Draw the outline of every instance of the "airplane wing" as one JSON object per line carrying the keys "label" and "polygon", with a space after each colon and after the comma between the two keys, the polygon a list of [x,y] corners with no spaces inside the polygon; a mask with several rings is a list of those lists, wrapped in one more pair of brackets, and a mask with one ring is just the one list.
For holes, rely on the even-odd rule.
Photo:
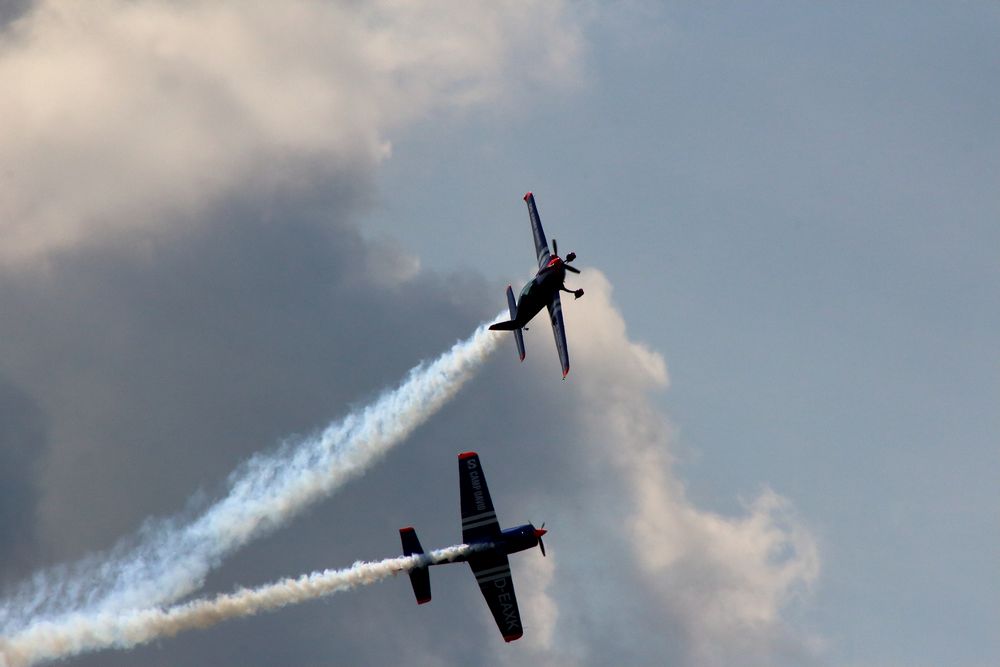
{"label": "airplane wing", "polygon": [[523,197],[527,204],[531,223],[539,269],[545,268],[548,264],[551,257],[546,238],[541,224],[533,194],[529,192]]}
{"label": "airplane wing", "polygon": [[500,534],[500,529],[488,488],[478,455],[474,452],[465,452],[459,455],[459,464],[462,528],[463,541],[468,544],[475,542],[488,541]]}
{"label": "airplane wing", "polygon": [[547,305],[556,344],[563,372],[564,379],[568,373],[570,368],[564,323],[562,313],[561,301],[559,292],[554,292],[551,301]]}
{"label": "airplane wing", "polygon": [[501,553],[492,553],[484,556],[470,558],[469,563],[505,642],[513,641],[523,636],[523,631],[507,556]]}

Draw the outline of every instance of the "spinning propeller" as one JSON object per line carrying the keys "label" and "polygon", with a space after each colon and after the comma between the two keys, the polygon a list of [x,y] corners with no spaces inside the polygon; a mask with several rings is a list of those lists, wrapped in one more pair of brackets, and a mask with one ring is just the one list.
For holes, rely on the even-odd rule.
{"label": "spinning propeller", "polygon": [[[568,265],[568,264],[576,259],[576,252],[570,252],[563,261],[565,269],[571,272],[579,274],[580,270]],[[558,247],[556,239],[552,238],[553,254],[558,258]]]}
{"label": "spinning propeller", "polygon": [[544,527],[546,522],[543,522],[540,528],[535,529],[534,532],[535,537],[538,539],[538,545],[542,553],[543,557],[546,556],[545,548],[543,543],[542,536],[548,532]]}

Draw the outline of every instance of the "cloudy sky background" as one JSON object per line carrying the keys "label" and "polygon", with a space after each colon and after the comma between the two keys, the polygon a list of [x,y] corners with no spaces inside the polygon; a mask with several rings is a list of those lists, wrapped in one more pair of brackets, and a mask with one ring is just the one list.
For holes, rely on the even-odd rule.
{"label": "cloudy sky background", "polygon": [[308,432],[374,397],[420,359],[432,358],[503,306],[503,287],[531,275],[531,241],[521,193],[534,189],[548,234],[579,254],[587,297],[565,306],[573,370],[564,384],[546,326],[532,327],[523,366],[508,341],[459,397],[368,475],[224,563],[207,583],[207,593],[398,552],[398,526],[415,525],[426,547],[459,539],[455,452],[480,451],[503,522],[547,521],[549,559],[532,552],[512,558],[527,633],[522,641],[502,646],[469,573],[458,567],[433,571],[434,603],[418,609],[404,579],[136,649],[75,659],[74,664],[434,664],[466,663],[484,653],[489,664],[991,665],[998,661],[998,387],[1000,161],[998,8],[991,4],[710,7],[640,3],[354,3],[100,2],[81,4],[4,2],[0,44],[0,577],[7,591],[36,570],[107,549],[150,516],[167,516],[214,497],[236,464],[290,434]]}

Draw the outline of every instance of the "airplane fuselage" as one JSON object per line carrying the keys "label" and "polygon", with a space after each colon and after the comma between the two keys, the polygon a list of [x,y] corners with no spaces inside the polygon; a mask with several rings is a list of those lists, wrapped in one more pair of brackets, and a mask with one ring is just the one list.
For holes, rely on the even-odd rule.
{"label": "airplane fuselage", "polygon": [[530,523],[512,528],[502,530],[498,538],[487,540],[469,542],[470,546],[478,547],[467,556],[460,556],[449,562],[459,562],[480,559],[493,553],[507,555],[526,550],[538,546],[539,540],[534,526]]}
{"label": "airplane fuselage", "polygon": [[566,270],[562,260],[554,257],[550,265],[539,271],[534,278],[524,286],[517,300],[517,316],[515,321],[517,328],[522,328],[539,312],[548,305],[552,298],[552,294],[560,290],[565,280]]}
{"label": "airplane fuselage", "polygon": [[576,254],[570,251],[563,260],[558,254],[558,247],[554,238],[551,253],[539,218],[533,195],[529,192],[523,197],[528,207],[534,241],[538,270],[534,278],[524,286],[516,300],[511,285],[507,287],[506,295],[511,319],[494,323],[489,326],[490,330],[511,331],[514,337],[519,359],[524,362],[525,350],[522,329],[544,308],[548,309],[564,379],[569,371],[570,365],[559,291],[565,291],[572,294],[577,299],[584,295],[583,289],[568,290],[563,283],[567,272],[580,273],[579,269],[568,264],[576,259]]}

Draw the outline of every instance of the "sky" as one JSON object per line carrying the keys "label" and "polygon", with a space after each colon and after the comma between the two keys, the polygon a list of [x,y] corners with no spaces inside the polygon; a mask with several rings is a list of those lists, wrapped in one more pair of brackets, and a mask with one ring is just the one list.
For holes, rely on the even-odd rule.
{"label": "sky", "polygon": [[218,563],[195,597],[399,553],[397,527],[414,525],[425,547],[453,545],[460,538],[455,453],[480,452],[502,524],[546,521],[548,558],[533,550],[511,557],[526,633],[514,645],[501,642],[469,572],[457,566],[432,570],[433,603],[418,608],[403,578],[139,647],[73,657],[69,664],[386,664],[405,659],[413,664],[676,665],[986,666],[1000,663],[998,435],[1000,296],[1000,172],[999,11],[993,3],[706,4],[635,2],[262,2],[99,0],[90,3],[0,2],[0,313],[0,599],[12,595],[35,572],[86,569],[139,540],[147,518],[183,517],[223,495],[228,474],[249,458],[361,407],[503,308],[503,289],[531,277],[533,255],[523,193],[533,190],[548,234],[578,255],[584,299],[563,302],[573,371],[563,383],[548,326],[531,326],[523,365],[506,339],[456,397],[362,477]]}

